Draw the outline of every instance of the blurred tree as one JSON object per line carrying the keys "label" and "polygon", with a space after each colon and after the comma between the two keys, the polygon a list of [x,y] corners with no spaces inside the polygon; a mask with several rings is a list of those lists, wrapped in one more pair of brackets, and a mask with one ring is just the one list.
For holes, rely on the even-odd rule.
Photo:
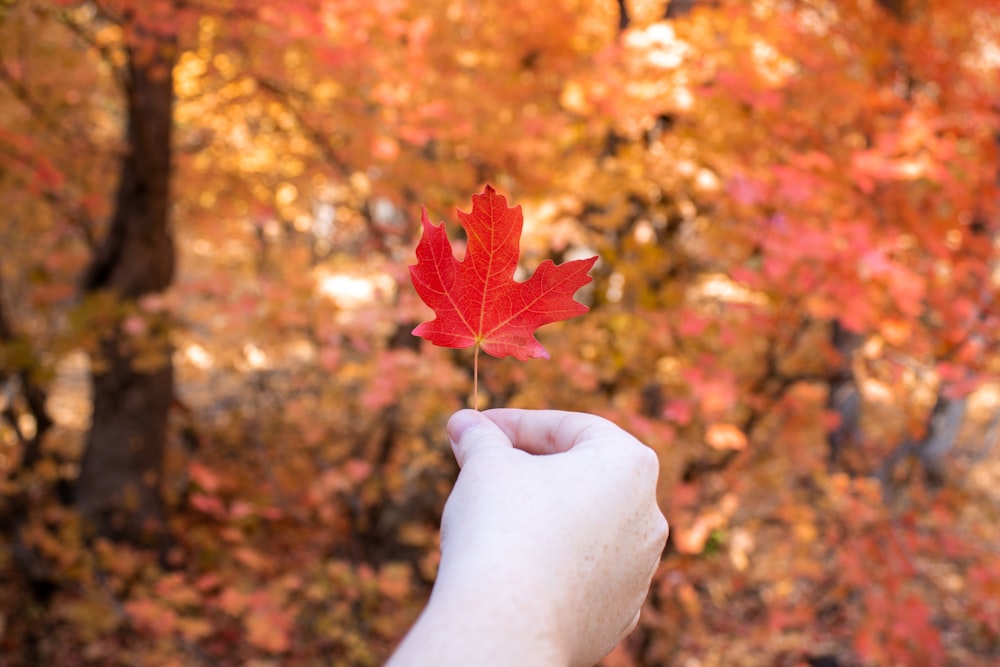
{"label": "blurred tree", "polygon": [[[107,229],[81,282],[86,293],[108,292],[122,314],[139,307],[141,298],[161,293],[170,285],[174,273],[175,251],[169,225],[174,83],[172,74],[177,55],[176,19],[171,3],[147,3],[142,8],[112,2],[95,6],[97,25],[107,22],[119,28],[126,37],[118,52],[125,62],[112,71],[122,87],[125,133],[113,213]],[[166,517],[160,496],[168,413],[173,397],[173,365],[166,343],[166,317],[154,317],[150,325],[165,341],[155,359],[139,359],[122,328],[129,320],[115,318],[99,333],[100,345],[93,361],[93,416],[75,490],[76,506],[101,535],[121,537],[137,542],[161,540],[166,530]],[[82,33],[90,26],[77,26]]]}

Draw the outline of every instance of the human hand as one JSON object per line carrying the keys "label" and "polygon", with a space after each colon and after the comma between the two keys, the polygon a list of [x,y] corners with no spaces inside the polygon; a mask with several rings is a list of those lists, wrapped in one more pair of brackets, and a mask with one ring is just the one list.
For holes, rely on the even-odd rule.
{"label": "human hand", "polygon": [[583,413],[502,409],[479,413],[463,409],[452,417],[447,427],[461,472],[445,508],[442,524],[442,554],[438,577],[429,606],[390,664],[589,665],[599,660],[635,627],[641,607],[665,543],[668,526],[654,499],[658,465],[654,452],[607,420]]}

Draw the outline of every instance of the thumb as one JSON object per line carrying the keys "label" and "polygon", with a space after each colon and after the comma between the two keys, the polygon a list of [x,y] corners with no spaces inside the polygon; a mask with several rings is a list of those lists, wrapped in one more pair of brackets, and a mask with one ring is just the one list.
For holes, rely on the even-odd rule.
{"label": "thumb", "polygon": [[495,423],[478,411],[465,409],[457,412],[448,420],[447,429],[453,452],[460,467],[464,467],[470,456],[475,456],[487,450],[499,448],[512,449],[513,445],[509,438]]}

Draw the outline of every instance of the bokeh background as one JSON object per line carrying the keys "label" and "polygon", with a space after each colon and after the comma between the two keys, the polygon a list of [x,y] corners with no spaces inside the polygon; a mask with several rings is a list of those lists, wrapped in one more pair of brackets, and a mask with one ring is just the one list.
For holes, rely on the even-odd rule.
{"label": "bokeh background", "polygon": [[455,214],[489,183],[525,211],[522,267],[598,254],[593,283],[577,295],[592,312],[540,330],[551,360],[480,359],[480,407],[560,408],[604,414],[654,447],[661,461],[659,500],[673,531],[636,632],[603,661],[605,666],[995,665],[1000,659],[1000,363],[999,353],[1000,3],[995,0],[280,0],[0,0],[0,665],[361,666],[381,664],[421,609],[436,571],[438,517],[457,471],[443,433],[448,415],[471,404],[472,352],[433,347],[409,334],[429,314],[408,283],[422,206],[462,245]]}

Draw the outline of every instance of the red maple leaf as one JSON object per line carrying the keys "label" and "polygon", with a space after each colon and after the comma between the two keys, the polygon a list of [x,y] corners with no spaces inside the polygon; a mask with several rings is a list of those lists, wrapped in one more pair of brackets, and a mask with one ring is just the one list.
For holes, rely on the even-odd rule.
{"label": "red maple leaf", "polygon": [[550,260],[544,261],[527,281],[517,283],[513,277],[519,261],[519,243],[523,221],[520,205],[509,209],[506,198],[487,185],[483,193],[472,196],[472,213],[457,211],[468,238],[466,253],[461,262],[455,258],[443,224],[433,225],[424,210],[422,214],[423,233],[416,250],[418,264],[409,267],[412,281],[421,299],[435,311],[437,317],[416,327],[412,332],[440,346],[458,348],[476,346],[477,360],[479,348],[495,357],[513,356],[524,361],[531,357],[548,358],[549,354],[533,334],[542,325],[584,314],[589,308],[573,299],[574,292],[591,281],[588,273],[598,257],[570,261],[557,266]]}

